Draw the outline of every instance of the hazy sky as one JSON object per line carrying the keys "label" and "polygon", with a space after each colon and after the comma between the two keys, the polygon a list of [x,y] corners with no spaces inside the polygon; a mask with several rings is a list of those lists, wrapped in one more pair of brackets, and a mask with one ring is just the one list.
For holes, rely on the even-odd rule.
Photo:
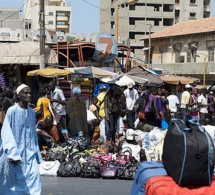
{"label": "hazy sky", "polygon": [[[100,16],[99,11],[100,13],[99,6],[100,0],[67,0],[68,5],[72,5],[72,32],[77,33],[81,33],[90,34],[93,32],[99,32],[99,22]],[[0,7],[13,8],[19,8],[24,4],[24,0],[0,0]],[[215,0],[212,0],[212,5],[211,9],[212,11],[212,15],[215,16]]]}

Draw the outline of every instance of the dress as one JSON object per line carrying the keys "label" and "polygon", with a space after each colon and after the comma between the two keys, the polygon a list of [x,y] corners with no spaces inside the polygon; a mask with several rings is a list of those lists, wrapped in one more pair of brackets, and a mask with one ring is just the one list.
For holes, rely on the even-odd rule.
{"label": "dress", "polygon": [[[38,165],[42,160],[39,149],[38,144],[36,131],[35,124],[35,115],[33,109],[29,107],[26,109],[20,108],[19,104],[15,104],[15,105],[9,108],[6,115],[2,129],[0,144],[0,195],[41,195],[41,183]],[[9,159],[17,160],[21,160],[22,163],[14,165],[9,162]]]}
{"label": "dress", "polygon": [[71,97],[68,101],[66,105],[66,108],[68,127],[69,136],[75,137],[77,136],[79,131],[82,131],[84,136],[85,137],[87,138],[89,136],[87,120],[87,116],[86,105],[84,101],[80,99],[79,100],[75,97]]}

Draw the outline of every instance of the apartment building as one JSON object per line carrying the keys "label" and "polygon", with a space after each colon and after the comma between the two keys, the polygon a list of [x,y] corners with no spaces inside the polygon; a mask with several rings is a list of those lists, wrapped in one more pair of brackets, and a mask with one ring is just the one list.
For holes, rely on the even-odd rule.
{"label": "apartment building", "polygon": [[[139,40],[145,35],[148,35],[155,32],[179,22],[203,18],[210,17],[211,9],[211,4],[210,0],[141,0],[135,1],[132,5],[128,5],[130,0],[100,0],[100,32],[110,32],[113,36],[117,34],[118,38],[118,42],[122,43],[125,40],[130,40],[126,42],[128,42],[131,48],[135,55],[135,58],[143,59],[143,52],[149,48],[143,48],[143,42]],[[116,10],[118,7],[118,11]],[[118,26],[116,25],[118,22]]]}
{"label": "apartment building", "polygon": [[22,11],[23,10],[18,9],[14,9],[0,8],[0,28],[11,28],[9,29],[14,30],[18,28],[22,28],[23,24],[23,20],[20,15]]}
{"label": "apartment building", "polygon": [[[71,27],[70,23],[71,17],[71,7],[67,6],[66,1],[67,0],[45,0],[45,28],[50,31],[60,31],[65,33],[69,32]],[[26,23],[26,28],[28,29],[37,30],[40,28],[39,25],[39,17],[40,19],[39,12],[39,0],[25,0],[25,19],[30,20],[32,21],[30,23]]]}

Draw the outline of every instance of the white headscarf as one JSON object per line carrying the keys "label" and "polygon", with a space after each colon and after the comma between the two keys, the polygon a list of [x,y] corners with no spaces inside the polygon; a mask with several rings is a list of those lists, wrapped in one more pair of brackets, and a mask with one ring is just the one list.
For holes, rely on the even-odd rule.
{"label": "white headscarf", "polygon": [[25,84],[21,84],[16,90],[17,96],[19,94],[22,89],[23,89],[28,87],[30,87]]}

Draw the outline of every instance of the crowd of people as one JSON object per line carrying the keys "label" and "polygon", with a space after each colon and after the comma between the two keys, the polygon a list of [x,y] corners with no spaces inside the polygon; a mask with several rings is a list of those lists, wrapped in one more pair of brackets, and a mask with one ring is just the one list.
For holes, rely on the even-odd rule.
{"label": "crowd of people", "polygon": [[[11,186],[6,189],[19,188],[21,184],[14,182],[24,175],[27,180],[27,186],[34,186],[32,182],[37,183],[40,187],[40,180],[38,176],[38,170],[32,167],[36,163],[40,163],[42,160],[40,151],[65,143],[70,138],[83,137],[89,140],[90,146],[96,143],[107,146],[117,146],[117,140],[122,136],[126,129],[140,130],[144,132],[149,132],[155,128],[166,129],[170,119],[173,118],[180,118],[184,120],[192,119],[197,121],[203,125],[214,125],[214,119],[215,99],[213,91],[204,88],[198,89],[188,84],[184,86],[184,91],[177,91],[175,88],[170,91],[166,90],[165,87],[146,87],[143,83],[136,87],[131,81],[124,90],[115,85],[109,88],[105,85],[101,85],[99,93],[97,97],[93,97],[91,103],[87,109],[86,103],[81,97],[81,88],[77,86],[71,88],[71,98],[66,100],[63,92],[54,80],[45,85],[41,86],[39,90],[39,97],[35,107],[31,103],[31,90],[27,85],[21,84],[13,91],[7,88],[3,90],[0,96],[0,122],[1,128],[0,151],[1,152],[0,163],[4,168],[0,167],[1,183]],[[9,171],[14,171],[16,177],[11,180],[10,176],[5,170]],[[40,191],[32,187],[30,187],[32,194],[38,194],[33,191]],[[22,169],[18,166],[21,162],[24,167]],[[34,179],[32,179],[33,172],[35,172]],[[6,159],[9,159],[9,165]]]}

